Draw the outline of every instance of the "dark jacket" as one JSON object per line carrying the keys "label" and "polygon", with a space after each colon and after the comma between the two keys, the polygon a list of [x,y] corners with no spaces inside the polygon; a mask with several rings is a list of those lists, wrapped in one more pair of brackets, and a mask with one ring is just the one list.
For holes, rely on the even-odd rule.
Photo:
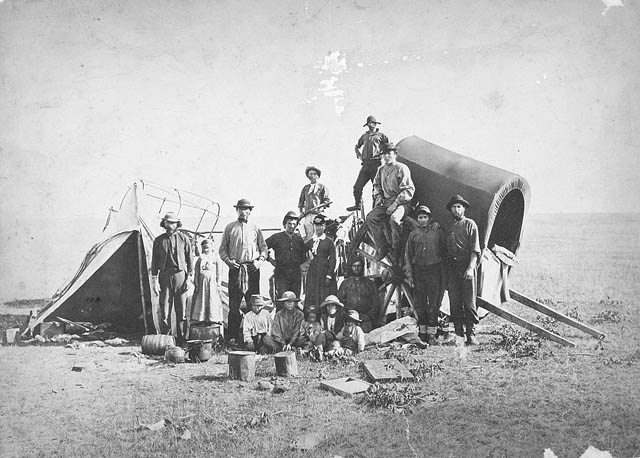
{"label": "dark jacket", "polygon": [[[333,332],[337,335],[342,329],[344,325],[344,319],[345,313],[342,307],[338,307],[335,318],[335,323]],[[328,330],[328,315],[325,310],[321,316],[321,323],[323,332]]]}
{"label": "dark jacket", "polygon": [[[170,243],[168,234],[164,233],[154,239],[153,247],[151,269],[153,275],[157,275],[159,271],[164,270],[169,257]],[[179,270],[183,270],[190,274],[193,270],[193,254],[190,239],[181,231],[176,231],[177,249],[177,266]]]}

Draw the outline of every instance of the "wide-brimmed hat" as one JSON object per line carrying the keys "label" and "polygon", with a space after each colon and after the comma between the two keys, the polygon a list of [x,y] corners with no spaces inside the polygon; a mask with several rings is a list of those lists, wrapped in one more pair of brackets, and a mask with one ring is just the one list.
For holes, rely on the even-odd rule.
{"label": "wide-brimmed hat", "polygon": [[264,299],[261,295],[251,295],[249,302],[249,306],[251,307],[256,306],[262,307],[266,305]]}
{"label": "wide-brimmed hat", "polygon": [[334,304],[340,307],[344,307],[344,306],[340,301],[337,296],[333,295],[328,295],[323,303],[320,305],[321,309],[324,309],[327,305]]}
{"label": "wide-brimmed hat", "polygon": [[450,212],[452,205],[453,205],[457,203],[462,204],[467,209],[470,205],[468,201],[464,199],[461,195],[454,195],[454,197],[453,195],[448,203],[447,203],[446,207]]}
{"label": "wide-brimmed hat", "polygon": [[373,115],[369,115],[366,119],[366,123],[362,126],[365,127],[371,122],[375,123],[376,124],[381,124],[379,121],[378,123],[376,119]]}
{"label": "wide-brimmed hat", "polygon": [[362,323],[362,319],[361,321],[359,315],[358,311],[354,310],[348,310],[346,311],[345,320],[349,319],[358,323]]}
{"label": "wide-brimmed hat", "polygon": [[321,175],[321,171],[320,169],[316,167],[311,165],[312,166],[307,166],[305,169],[305,176],[309,177],[309,172],[313,170],[313,172],[314,170],[317,174],[319,178]]}
{"label": "wide-brimmed hat", "polygon": [[293,211],[288,211],[285,215],[282,222],[283,226],[287,223],[288,220],[294,220],[298,221],[299,220],[299,216],[297,212]]}
{"label": "wide-brimmed hat", "polygon": [[382,145],[381,153],[383,154],[386,153],[393,151],[397,152],[398,151],[398,147],[392,142],[390,142]]}
{"label": "wide-brimmed hat", "polygon": [[177,223],[180,222],[180,218],[178,216],[175,212],[167,212],[162,219],[162,223],[163,222]]}
{"label": "wide-brimmed hat", "polygon": [[246,208],[253,209],[254,207],[248,199],[242,198],[240,199],[239,199],[234,207],[238,209],[239,208]]}
{"label": "wide-brimmed hat", "polygon": [[298,298],[294,292],[290,291],[287,291],[282,294],[281,298],[276,300],[276,302],[288,302],[290,301],[295,302],[299,302],[302,300]]}
{"label": "wide-brimmed hat", "polygon": [[312,223],[315,225],[321,225],[319,224],[325,225],[326,223],[326,218],[325,216],[321,214],[318,214],[313,218]]}
{"label": "wide-brimmed hat", "polygon": [[425,213],[429,215],[431,215],[431,211],[429,207],[425,205],[419,205],[416,210],[416,216],[421,213]]}

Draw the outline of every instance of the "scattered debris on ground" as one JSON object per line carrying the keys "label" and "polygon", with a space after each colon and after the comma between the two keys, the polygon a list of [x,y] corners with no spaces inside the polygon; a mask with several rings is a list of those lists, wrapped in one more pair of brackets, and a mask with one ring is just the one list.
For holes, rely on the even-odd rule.
{"label": "scattered debris on ground", "polygon": [[401,413],[428,400],[435,401],[438,397],[438,393],[432,390],[425,393],[420,387],[414,384],[401,384],[397,383],[381,384],[376,383],[369,387],[369,388],[362,398],[361,403],[373,408],[385,408],[389,409],[395,413]]}
{"label": "scattered debris on ground", "polygon": [[624,320],[624,318],[618,310],[607,309],[596,314],[591,317],[590,322],[595,324],[614,323],[618,323]]}

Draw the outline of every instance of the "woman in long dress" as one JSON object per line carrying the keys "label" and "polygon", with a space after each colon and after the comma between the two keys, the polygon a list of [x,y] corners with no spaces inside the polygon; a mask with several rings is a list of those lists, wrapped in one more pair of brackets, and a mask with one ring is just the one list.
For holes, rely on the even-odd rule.
{"label": "woman in long dress", "polygon": [[315,232],[312,238],[306,242],[305,246],[312,256],[307,275],[305,288],[305,309],[312,305],[318,306],[324,301],[327,296],[337,294],[337,286],[335,270],[336,264],[336,252],[335,245],[332,239],[326,236],[325,231],[326,226],[325,217],[322,215],[316,215],[313,220],[314,228]]}
{"label": "woman in long dress", "polygon": [[223,323],[223,311],[222,302],[218,291],[219,279],[220,277],[219,272],[218,259],[213,251],[213,243],[211,239],[206,239],[201,242],[202,253],[196,262],[194,271],[194,278],[195,290],[193,297],[191,315],[191,322],[214,323]]}

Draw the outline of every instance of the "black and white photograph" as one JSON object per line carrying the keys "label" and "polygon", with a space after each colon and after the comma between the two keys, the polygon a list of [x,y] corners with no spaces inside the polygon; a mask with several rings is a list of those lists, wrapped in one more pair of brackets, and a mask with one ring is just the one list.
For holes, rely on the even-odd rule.
{"label": "black and white photograph", "polygon": [[0,0],[0,457],[97,457],[536,458],[640,458],[640,4],[635,0],[397,0]]}

